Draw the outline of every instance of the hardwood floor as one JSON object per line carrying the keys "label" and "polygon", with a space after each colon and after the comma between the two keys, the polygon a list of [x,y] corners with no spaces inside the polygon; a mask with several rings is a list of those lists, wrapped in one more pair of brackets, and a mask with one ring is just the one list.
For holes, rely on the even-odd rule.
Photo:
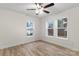
{"label": "hardwood floor", "polygon": [[76,52],[62,47],[52,44],[47,43],[42,41],[35,41],[37,42],[28,43],[30,44],[25,44],[17,46],[4,49],[0,50],[0,56],[79,56],[79,53]]}

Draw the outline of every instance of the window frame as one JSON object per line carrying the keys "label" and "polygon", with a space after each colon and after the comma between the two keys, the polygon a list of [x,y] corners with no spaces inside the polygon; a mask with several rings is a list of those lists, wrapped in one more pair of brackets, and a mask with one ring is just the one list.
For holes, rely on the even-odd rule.
{"label": "window frame", "polygon": [[[57,22],[57,37],[62,38],[67,38],[68,37],[68,33],[67,35],[68,32],[67,27],[69,26],[64,27],[58,27],[58,22],[59,20],[62,21],[63,21],[64,18],[68,19],[67,18],[68,17],[65,17],[58,19]],[[64,36],[58,36],[58,29],[62,29],[65,30],[65,28],[67,32],[66,33],[66,37]],[[66,22],[67,26],[68,24],[68,20]],[[64,24],[62,25],[64,26]]]}
{"label": "window frame", "polygon": [[46,27],[46,33],[45,33],[47,37],[51,38],[55,38],[59,39],[68,40],[68,18],[66,17],[62,17],[65,18],[67,18],[67,28],[66,29],[67,33],[67,37],[62,37],[58,36],[58,23],[58,19],[62,19],[63,18],[58,18],[57,20],[50,20],[52,21],[53,21],[53,36],[49,36],[48,33],[48,22],[49,20],[46,20],[46,25],[45,23]]}
{"label": "window frame", "polygon": [[[54,35],[54,30],[53,26],[54,28],[53,20],[47,20],[46,23],[46,33],[48,37],[53,37]],[[53,29],[53,35],[49,35],[48,33],[48,29]],[[47,27],[49,26],[49,22],[51,21],[53,25],[52,28]]]}
{"label": "window frame", "polygon": [[[33,37],[34,35],[34,28],[34,24],[32,20],[27,20],[26,23],[26,37]],[[30,21],[32,22],[32,32],[33,34],[31,35],[27,35],[27,32],[31,30],[27,30],[30,28],[28,27],[27,26],[27,22],[31,22]]]}

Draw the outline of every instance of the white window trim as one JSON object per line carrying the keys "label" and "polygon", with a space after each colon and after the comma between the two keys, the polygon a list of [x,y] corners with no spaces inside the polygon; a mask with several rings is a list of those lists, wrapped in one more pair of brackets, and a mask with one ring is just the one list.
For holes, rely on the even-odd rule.
{"label": "white window trim", "polygon": [[[57,21],[59,20],[53,20],[55,21],[52,20],[54,24],[53,23],[53,28],[54,32],[53,33],[54,35],[53,36],[49,36],[48,33],[48,19],[45,24],[46,26],[46,36],[52,38],[53,37],[59,39],[68,40],[68,36],[67,34],[67,38],[63,37],[60,37],[56,34],[58,34],[58,29],[57,31],[58,27],[58,25]],[[56,22],[56,23],[55,24],[55,22]]]}
{"label": "white window trim", "polygon": [[[48,35],[48,29],[55,29],[53,28],[48,28],[48,21],[50,20],[47,20],[45,24],[46,26],[46,36],[51,37],[55,36],[54,35],[54,34],[53,32],[53,36]],[[53,22],[53,21],[52,20],[52,22]]]}
{"label": "white window trim", "polygon": [[31,20],[27,20],[26,23],[29,21],[32,21],[33,25],[33,35],[29,36],[27,34],[27,29],[28,27],[27,28],[25,23],[25,28],[26,32],[25,31],[25,36],[29,38],[32,37],[34,37],[35,33],[34,32],[34,22]]}

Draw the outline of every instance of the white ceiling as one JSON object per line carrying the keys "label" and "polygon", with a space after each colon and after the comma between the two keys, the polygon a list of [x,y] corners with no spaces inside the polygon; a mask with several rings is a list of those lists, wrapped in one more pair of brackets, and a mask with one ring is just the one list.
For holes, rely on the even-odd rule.
{"label": "white ceiling", "polygon": [[[26,14],[37,17],[43,17],[48,16],[52,14],[56,14],[71,8],[79,6],[79,3],[55,3],[55,5],[46,9],[51,12],[49,13],[51,14],[42,13],[38,15],[36,15],[34,10],[30,11],[32,10],[27,10],[25,9],[36,8],[36,5],[33,3],[0,3],[0,8],[3,8],[11,10],[22,13]],[[43,6],[48,4],[49,3],[44,3]]]}

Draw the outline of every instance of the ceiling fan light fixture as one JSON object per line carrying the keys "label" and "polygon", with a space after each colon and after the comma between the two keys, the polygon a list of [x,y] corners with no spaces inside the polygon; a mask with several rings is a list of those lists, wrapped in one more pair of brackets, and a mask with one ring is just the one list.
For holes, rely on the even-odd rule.
{"label": "ceiling fan light fixture", "polygon": [[35,10],[36,16],[37,15],[44,13],[42,12],[49,14],[51,12],[47,11],[48,6],[49,7],[54,6],[54,3],[46,4],[48,5],[43,6],[42,3],[35,3],[36,7],[35,9],[34,8],[30,9],[26,9],[28,10]]}
{"label": "ceiling fan light fixture", "polygon": [[40,8],[42,9],[36,9],[36,14],[42,14],[44,9],[45,8]]}
{"label": "ceiling fan light fixture", "polygon": [[40,11],[40,14],[42,14],[44,9],[45,8],[42,8],[38,11]]}
{"label": "ceiling fan light fixture", "polygon": [[45,10],[44,9],[43,6],[40,10],[41,11]]}
{"label": "ceiling fan light fixture", "polygon": [[39,10],[37,8],[35,12],[37,15],[39,12]]}

